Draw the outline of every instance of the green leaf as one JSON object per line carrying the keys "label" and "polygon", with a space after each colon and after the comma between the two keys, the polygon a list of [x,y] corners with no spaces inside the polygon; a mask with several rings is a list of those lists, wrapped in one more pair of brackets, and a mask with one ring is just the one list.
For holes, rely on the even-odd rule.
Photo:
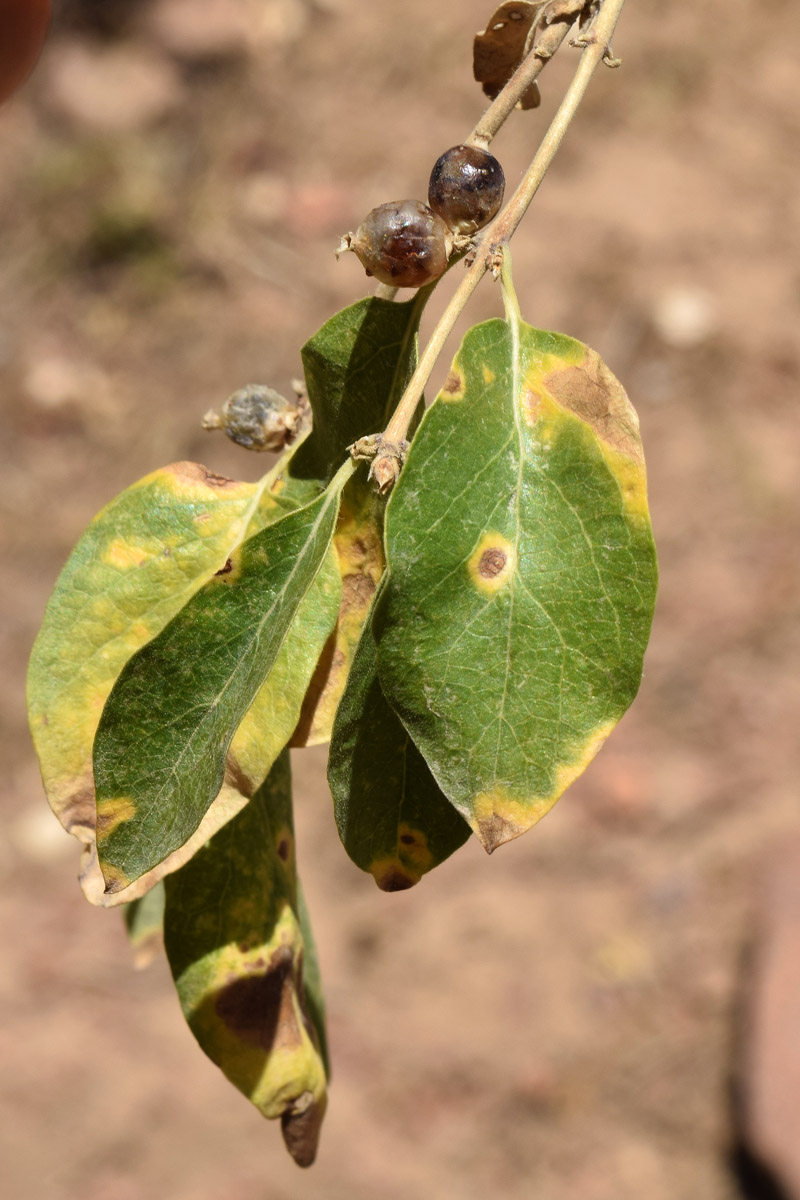
{"label": "green leaf", "polygon": [[368,623],[362,632],[346,687],[336,715],[329,758],[328,775],[340,837],[352,860],[371,875],[382,890],[395,891],[410,887],[467,841],[471,829],[442,793],[419,750],[385,698],[377,675],[375,643]]}
{"label": "green leaf", "polygon": [[[326,1101],[326,1072],[306,992],[306,954],[299,913],[288,751],[283,753],[251,802],[184,866],[166,880],[165,945],[183,1012],[202,1049],[267,1118],[280,1118],[287,1146],[300,1165],[310,1165],[314,1157]],[[318,974],[311,969],[317,1017],[322,1014]]]}
{"label": "green leaf", "polygon": [[163,921],[165,898],[163,882],[159,882],[143,896],[125,905],[123,912],[127,932],[137,969],[142,969],[150,965],[163,946]]}
{"label": "green leaf", "polygon": [[[230,556],[226,568],[200,590],[162,632],[127,663],[103,711],[95,741],[94,760],[98,815],[97,838],[100,863],[108,892],[119,891],[182,845],[194,833],[222,785],[227,752],[233,737],[279,655],[299,609],[317,579],[327,555],[336,522],[341,489],[354,470],[349,460],[326,492],[306,506],[288,514],[248,540]],[[340,596],[327,594],[329,629],[333,626]]]}
{"label": "green leaf", "polygon": [[327,480],[343,461],[348,446],[362,436],[381,431],[403,392],[416,363],[417,332],[423,309],[432,287],[423,288],[408,302],[398,303],[372,298],[361,300],[335,315],[303,346],[302,358],[313,417],[312,431],[293,461],[291,471],[294,477]]}
{"label": "green leaf", "polygon": [[50,804],[66,829],[90,844],[94,839],[95,803],[92,769],[92,745],[102,708],[120,671],[131,655],[157,634],[203,584],[222,566],[243,536],[260,503],[266,484],[237,483],[215,476],[196,464],[181,462],[155,471],[119,495],[95,517],[72,553],[57,582],[31,656],[28,678],[28,702],[31,730]]}
{"label": "green leaf", "polygon": [[655,600],[657,569],[646,499],[645,471],[636,415],[619,383],[595,353],[574,339],[525,326],[511,305],[508,321],[492,320],[467,333],[443,390],[424,418],[388,507],[386,532],[389,579],[373,624],[378,644],[378,671],[386,696],[406,725],[441,787],[490,851],[534,825],[587,765],[637,693]]}

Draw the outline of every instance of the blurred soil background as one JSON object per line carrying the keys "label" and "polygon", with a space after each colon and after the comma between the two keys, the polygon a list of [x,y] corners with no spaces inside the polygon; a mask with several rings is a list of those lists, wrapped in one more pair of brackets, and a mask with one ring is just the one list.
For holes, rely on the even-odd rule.
{"label": "blurred soil background", "polygon": [[[369,290],[356,259],[333,260],[338,236],[385,199],[424,195],[437,154],[468,135],[484,104],[471,75],[471,38],[490,16],[487,0],[365,5],[349,0],[64,0],[37,73],[0,114],[0,352],[2,561],[3,969],[0,979],[0,1148],[8,1200],[407,1200],[732,1200],[800,1195],[800,1111],[769,1090],[800,1042],[798,1027],[780,1028],[787,990],[763,1008],[765,948],[783,928],[784,965],[800,953],[791,884],[770,887],[798,830],[800,647],[798,562],[800,317],[800,8],[790,0],[640,1],[626,5],[615,44],[622,71],[601,71],[513,247],[517,287],[526,319],[590,342],[623,380],[641,416],[663,580],[641,697],[589,771],[536,830],[489,858],[473,843],[410,892],[385,895],[343,855],[333,822],[321,751],[295,755],[300,858],[326,979],[334,1078],[318,1164],[302,1174],[285,1155],[280,1137],[204,1058],[183,1023],[164,962],[134,972],[119,913],[90,909],[75,883],[78,850],[47,810],[25,725],[23,690],[27,656],[56,575],[88,519],[117,492],[158,465],[188,457],[232,477],[257,478],[265,463],[200,430],[201,415],[243,382],[264,381],[284,391],[300,370],[299,346],[330,314]],[[511,120],[493,147],[514,184],[565,87],[576,51],[565,51],[542,75],[543,108]],[[486,280],[469,311],[472,322],[500,311],[499,291]],[[430,304],[435,317],[453,281]]]}

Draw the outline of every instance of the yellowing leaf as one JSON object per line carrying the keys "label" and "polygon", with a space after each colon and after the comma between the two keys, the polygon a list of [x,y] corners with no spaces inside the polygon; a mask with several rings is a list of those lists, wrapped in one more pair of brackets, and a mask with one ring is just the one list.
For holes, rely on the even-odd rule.
{"label": "yellowing leaf", "polygon": [[621,386],[594,352],[573,339],[524,325],[512,302],[507,321],[492,320],[469,331],[453,365],[456,392],[448,385],[426,414],[388,506],[386,524],[388,579],[372,624],[378,644],[378,673],[384,692],[424,756],[437,783],[490,851],[536,823],[587,765],[637,693],[654,605],[657,576],[637,418]]}

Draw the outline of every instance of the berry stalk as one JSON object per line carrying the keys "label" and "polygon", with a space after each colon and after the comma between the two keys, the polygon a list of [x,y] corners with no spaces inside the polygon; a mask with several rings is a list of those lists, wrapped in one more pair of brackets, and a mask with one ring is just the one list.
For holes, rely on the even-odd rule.
{"label": "berry stalk", "polygon": [[400,467],[393,449],[403,443],[420,399],[443,347],[464,307],[485,274],[490,270],[496,279],[501,267],[504,246],[510,241],[548,170],[580,105],[596,70],[604,59],[610,59],[610,42],[625,0],[604,0],[590,29],[575,41],[584,48],[576,72],[527,172],[505,208],[478,236],[473,261],[445,310],[420,358],[418,365],[380,441],[388,448],[374,458],[370,473],[381,490],[386,490],[397,476]]}

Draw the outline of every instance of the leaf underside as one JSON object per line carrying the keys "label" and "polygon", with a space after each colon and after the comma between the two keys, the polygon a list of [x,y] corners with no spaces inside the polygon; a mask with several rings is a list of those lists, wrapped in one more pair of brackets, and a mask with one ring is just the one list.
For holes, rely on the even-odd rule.
{"label": "leaf underside", "polygon": [[383,690],[424,756],[437,783],[490,851],[534,825],[585,767],[637,693],[654,604],[657,570],[646,499],[645,473],[636,416],[620,385],[594,352],[571,338],[533,329],[514,317],[478,325],[467,334],[444,388],[424,418],[388,507],[386,522],[388,578],[372,624],[378,644],[378,672]]}

